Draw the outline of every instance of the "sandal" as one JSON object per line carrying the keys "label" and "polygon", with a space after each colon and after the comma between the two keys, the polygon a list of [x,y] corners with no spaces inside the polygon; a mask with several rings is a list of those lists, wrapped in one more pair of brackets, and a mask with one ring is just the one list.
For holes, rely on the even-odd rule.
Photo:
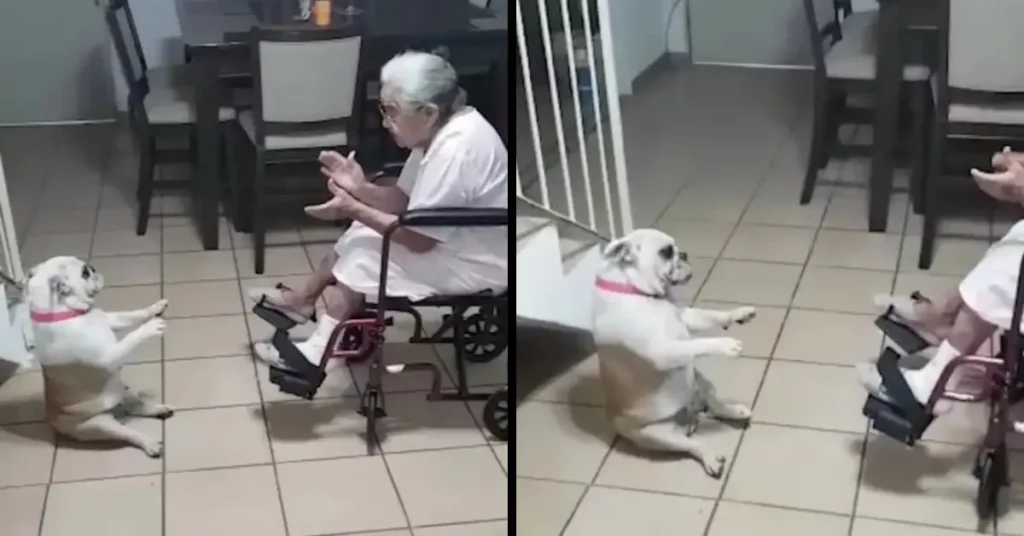
{"label": "sandal", "polygon": [[303,324],[310,321],[316,321],[317,319],[315,308],[312,314],[308,316],[290,306],[284,304],[282,297],[282,292],[293,290],[281,283],[277,283],[274,288],[251,288],[246,291],[248,297],[258,306],[270,309],[284,316],[296,324]]}

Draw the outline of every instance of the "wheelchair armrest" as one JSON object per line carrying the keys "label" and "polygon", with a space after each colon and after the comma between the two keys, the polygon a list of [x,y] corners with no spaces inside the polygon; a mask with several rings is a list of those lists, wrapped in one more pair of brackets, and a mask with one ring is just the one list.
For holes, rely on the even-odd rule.
{"label": "wheelchair armrest", "polygon": [[508,226],[509,211],[505,208],[446,207],[409,210],[399,217],[398,226],[407,227],[495,227]]}
{"label": "wheelchair armrest", "polygon": [[401,173],[404,168],[405,162],[393,162],[383,164],[380,170],[379,170],[369,178],[370,182],[375,182],[379,179],[385,177],[393,177],[397,178]]}
{"label": "wheelchair armrest", "polygon": [[[386,291],[390,249],[392,236],[401,227],[508,227],[509,213],[507,208],[446,207],[409,210],[398,216],[397,220],[388,226],[383,232],[383,243],[381,251],[381,262],[380,279],[378,289],[377,304],[385,304],[387,297]],[[382,324],[384,320],[384,307],[379,307],[377,311],[377,321]]]}

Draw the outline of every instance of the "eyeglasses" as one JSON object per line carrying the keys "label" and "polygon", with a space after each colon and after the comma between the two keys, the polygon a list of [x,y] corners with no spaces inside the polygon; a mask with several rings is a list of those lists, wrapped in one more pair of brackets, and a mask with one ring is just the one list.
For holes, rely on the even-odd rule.
{"label": "eyeglasses", "polygon": [[386,105],[382,103],[378,105],[379,112],[383,118],[392,119],[399,115],[400,111],[397,106],[391,105]]}

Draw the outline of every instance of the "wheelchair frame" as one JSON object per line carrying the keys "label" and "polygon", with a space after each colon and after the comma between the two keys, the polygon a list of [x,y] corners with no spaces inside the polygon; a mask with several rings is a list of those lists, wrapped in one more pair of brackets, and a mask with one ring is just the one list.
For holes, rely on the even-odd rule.
{"label": "wheelchair frame", "polygon": [[[958,357],[941,374],[938,383],[927,404],[922,405],[915,399],[898,366],[899,354],[891,348],[886,348],[876,364],[889,400],[869,395],[863,409],[864,415],[872,420],[872,428],[911,447],[919,440],[933,420],[935,405],[942,399],[971,403],[988,402],[990,407],[989,423],[975,463],[974,476],[980,481],[975,506],[982,529],[987,522],[997,523],[1001,492],[1010,484],[1007,436],[1015,430],[1009,409],[1024,397],[1024,380],[1019,362],[1023,357],[1024,345],[1019,327],[1024,313],[1024,257],[1022,257],[1011,324],[1019,328],[1002,333],[998,357],[967,355]],[[909,353],[915,353],[929,346],[915,332],[894,318],[891,309],[876,320],[876,324],[886,336]],[[971,367],[982,370],[987,379],[987,385],[975,393],[955,391],[948,381],[960,367]]]}
{"label": "wheelchair frame", "polygon": [[[507,290],[497,295],[490,291],[460,296],[435,296],[414,302],[404,298],[388,297],[386,286],[392,236],[401,227],[508,227],[509,210],[501,208],[437,208],[412,210],[402,214],[382,235],[380,283],[375,302],[335,328],[318,366],[311,365],[289,338],[288,332],[297,323],[260,301],[252,311],[275,327],[272,343],[281,356],[281,363],[270,367],[270,380],[283,392],[311,400],[326,377],[326,366],[331,359],[344,359],[350,362],[369,361],[369,377],[362,392],[359,413],[366,418],[366,435],[368,454],[374,454],[378,442],[377,419],[387,416],[382,383],[384,374],[398,374],[409,371],[428,371],[431,376],[431,388],[426,396],[428,400],[485,401],[484,425],[496,438],[507,441],[510,428],[507,386],[490,393],[470,392],[465,361],[486,362],[498,357],[508,346],[508,303]],[[393,324],[390,311],[412,315],[416,330],[409,342],[415,344],[454,343],[457,386],[455,392],[443,392],[441,388],[441,372],[435,363],[423,362],[383,365],[383,352],[386,327]],[[424,337],[423,320],[417,307],[438,307],[451,309],[435,332]],[[475,306],[479,311],[467,317],[466,313]]]}

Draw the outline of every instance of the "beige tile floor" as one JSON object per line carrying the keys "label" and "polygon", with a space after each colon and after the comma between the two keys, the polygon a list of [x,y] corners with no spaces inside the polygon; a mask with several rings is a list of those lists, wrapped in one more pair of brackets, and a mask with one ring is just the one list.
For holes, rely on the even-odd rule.
{"label": "beige tile floor", "polygon": [[[491,442],[477,424],[479,405],[424,404],[422,378],[403,378],[388,385],[391,422],[383,456],[366,457],[353,408],[364,371],[340,369],[331,375],[316,403],[296,401],[278,393],[246,355],[247,344],[269,336],[269,327],[245,312],[241,287],[303,277],[328,246],[333,231],[307,228],[275,230],[265,277],[252,274],[248,239],[222,228],[223,251],[202,252],[180,196],[163,197],[148,238],[133,235],[130,146],[101,128],[0,130],[0,142],[26,263],[57,253],[87,256],[111,278],[103,299],[106,307],[137,307],[165,296],[172,300],[165,341],[146,348],[124,372],[129,382],[159,393],[182,410],[166,423],[139,421],[135,426],[166,439],[168,456],[154,462],[131,450],[91,448],[56,439],[40,421],[39,377],[27,372],[0,386],[0,534],[15,536],[285,535],[476,536],[508,533],[508,471],[514,472],[516,533],[526,536],[573,535],[776,536],[954,536],[972,533],[974,482],[967,473],[983,410],[967,406],[930,429],[925,445],[912,452],[868,434],[850,365],[877,353],[881,338],[871,326],[870,295],[874,292],[947,289],[1004,225],[987,217],[950,220],[933,271],[920,274],[913,265],[921,226],[908,212],[905,193],[893,195],[889,234],[869,235],[865,230],[864,163],[856,160],[832,167],[810,206],[796,205],[807,131],[807,79],[803,74],[701,69],[668,75],[623,105],[634,214],[640,226],[656,223],[687,245],[699,276],[682,294],[706,306],[758,305],[758,320],[736,332],[745,342],[745,356],[703,364],[725,394],[754,406],[754,423],[747,431],[709,426],[701,430],[709,444],[731,460],[724,480],[710,481],[690,460],[650,459],[615,441],[604,419],[594,359],[585,352],[561,373],[540,375],[517,411],[514,457],[507,445]],[[561,337],[543,334],[539,351],[521,352],[516,378],[532,377],[538,366],[579,353],[560,346]],[[495,386],[508,380],[506,360],[471,371],[474,384]],[[1024,535],[1017,488],[1000,533]],[[434,357],[429,348],[389,344],[389,356]]]}
{"label": "beige tile floor", "polygon": [[[987,410],[966,405],[933,426],[913,451],[869,431],[861,410],[865,395],[857,382],[851,365],[879,354],[881,336],[872,325],[872,293],[919,289],[930,294],[952,287],[1006,224],[987,213],[945,221],[934,267],[924,274],[915,267],[922,221],[908,210],[906,193],[893,194],[888,233],[866,233],[865,160],[838,162],[827,170],[811,204],[797,204],[807,138],[807,117],[798,103],[806,86],[789,83],[803,75],[756,74],[707,69],[702,77],[672,74],[623,107],[626,125],[648,119],[645,127],[626,131],[634,212],[641,225],[654,224],[675,236],[692,255],[698,276],[684,295],[709,308],[757,304],[758,319],[734,333],[745,342],[745,356],[730,360],[713,358],[701,364],[724,395],[753,405],[753,424],[746,430],[714,425],[697,432],[714,450],[729,457],[729,469],[722,481],[709,480],[693,460],[643,455],[613,437],[603,413],[595,359],[583,345],[561,373],[527,393],[516,414],[515,461],[517,534],[529,535],[884,536],[967,536],[977,529],[973,505],[976,483],[969,473]],[[1024,535],[1024,502],[1016,483],[998,533]],[[1014,453],[1014,472],[1024,477],[1024,455]],[[527,360],[559,360],[561,348]],[[737,100],[735,86],[759,88]],[[518,379],[529,364],[525,357],[516,362]],[[666,165],[665,154],[676,154],[677,165]]]}
{"label": "beige tile floor", "polygon": [[[141,350],[123,371],[128,384],[154,393],[179,411],[168,421],[136,420],[132,425],[165,441],[166,457],[154,460],[131,448],[88,446],[55,436],[42,420],[41,374],[24,371],[0,386],[0,534],[7,536],[315,536],[345,534],[373,534],[381,536],[493,535],[507,533],[508,481],[501,460],[506,451],[479,427],[480,405],[426,401],[427,378],[412,376],[385,385],[389,417],[380,427],[387,434],[382,455],[366,456],[362,418],[354,414],[365,371],[336,368],[314,403],[280,394],[248,355],[250,340],[267,340],[271,328],[248,312],[242,291],[246,286],[301,279],[330,244],[326,239],[336,230],[286,228],[274,231],[264,277],[253,274],[249,240],[222,227],[222,250],[203,252],[181,196],[161,196],[147,236],[135,237],[131,182],[135,166],[128,143],[105,128],[39,129],[0,132],[0,139],[26,265],[59,253],[86,257],[105,274],[108,286],[98,301],[105,309],[136,309],[164,296],[169,299],[167,336]],[[388,343],[389,360],[427,359],[451,369],[450,349]],[[505,383],[507,367],[503,358],[483,372],[473,370],[473,382],[492,386]]]}

